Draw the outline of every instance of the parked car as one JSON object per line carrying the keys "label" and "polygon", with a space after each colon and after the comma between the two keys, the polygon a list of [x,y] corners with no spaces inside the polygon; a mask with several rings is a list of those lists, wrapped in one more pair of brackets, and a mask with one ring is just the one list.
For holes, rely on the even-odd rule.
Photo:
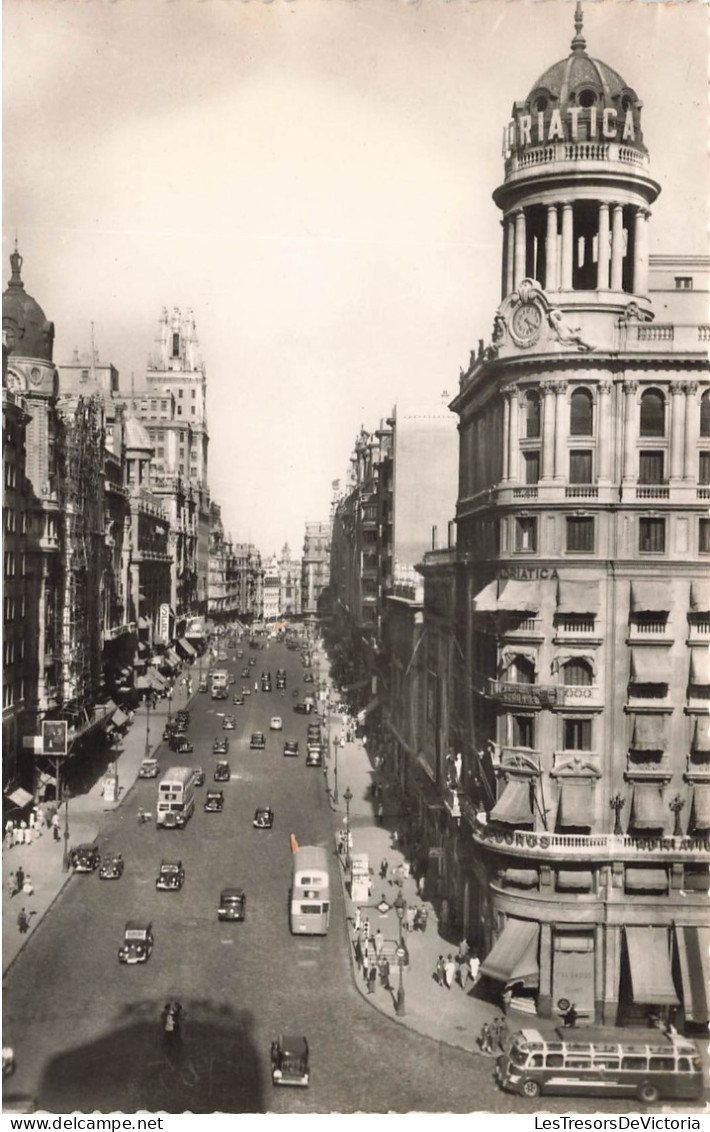
{"label": "parked car", "polygon": [[270,722],[270,730],[283,730],[283,725],[282,718],[279,716],[272,716]]}
{"label": "parked car", "polygon": [[248,679],[251,675],[249,667],[246,667],[241,670],[241,675],[242,679]]}
{"label": "parked car", "polygon": [[273,810],[269,807],[260,807],[255,810],[254,818],[252,823],[253,827],[260,829],[268,828],[272,828],[274,819]]}
{"label": "parked car", "polygon": [[224,795],[222,790],[208,790],[206,796],[204,806],[205,812],[212,813],[221,813],[224,805]]}
{"label": "parked car", "polygon": [[236,720],[234,715],[230,714],[226,714],[223,719],[222,725],[224,730],[234,730],[236,727]]}
{"label": "parked car", "polygon": [[214,780],[220,782],[229,781],[231,776],[231,770],[229,762],[226,760],[218,760],[215,767],[214,774]]}
{"label": "parked car", "polygon": [[147,758],[142,761],[139,768],[138,775],[139,778],[156,778],[159,774],[159,764],[156,758]]}
{"label": "parked car", "polygon": [[225,737],[215,737],[212,750],[213,754],[227,754],[229,749],[229,740]]}
{"label": "parked car", "polygon": [[255,750],[261,750],[265,749],[265,737],[263,733],[259,732],[256,732],[251,735],[250,745],[250,749]]}
{"label": "parked car", "polygon": [[183,865],[181,860],[162,860],[160,867],[158,877],[156,880],[156,889],[160,891],[175,891],[179,890],[183,887],[185,876]]}
{"label": "parked car", "polygon": [[296,741],[286,741],[284,744],[283,755],[287,757],[298,757],[299,753],[299,743]]}
{"label": "parked car", "polygon": [[124,871],[124,861],[121,854],[105,855],[99,869],[99,879],[120,879]]}
{"label": "parked car", "polygon": [[285,1034],[280,1034],[272,1044],[270,1049],[272,1082],[274,1086],[295,1086],[308,1087],[309,1081],[309,1053],[308,1042],[304,1036]]}
{"label": "parked car", "polygon": [[251,689],[246,687],[243,687],[241,692],[242,696],[246,697],[251,695]]}
{"label": "parked car", "polygon": [[303,678],[304,683],[314,683],[314,678],[313,674],[309,671],[304,673]]}
{"label": "parked car", "polygon": [[172,720],[170,723],[166,723],[163,730],[163,736],[162,734],[163,741],[169,741],[176,731],[176,725]]}
{"label": "parked car", "polygon": [[294,705],[294,712],[301,714],[310,714],[313,710],[312,704],[304,703],[298,703]]}
{"label": "parked car", "polygon": [[190,754],[194,752],[194,744],[184,736],[176,736],[174,743],[171,743],[171,749],[178,754]]}
{"label": "parked car", "polygon": [[242,888],[236,887],[222,889],[220,896],[218,911],[218,920],[243,921],[245,918],[245,913],[246,897]]}
{"label": "parked car", "polygon": [[101,862],[101,857],[97,847],[93,844],[85,843],[79,845],[71,850],[70,857],[70,861],[74,872],[85,873],[89,873],[95,871],[99,866]]}
{"label": "parked car", "polygon": [[124,927],[123,945],[118,952],[119,961],[131,965],[147,962],[151,955],[154,943],[151,923],[144,920],[129,920]]}
{"label": "parked car", "polygon": [[209,691],[209,687],[208,678],[204,677],[200,679],[198,686],[198,693],[205,693]]}

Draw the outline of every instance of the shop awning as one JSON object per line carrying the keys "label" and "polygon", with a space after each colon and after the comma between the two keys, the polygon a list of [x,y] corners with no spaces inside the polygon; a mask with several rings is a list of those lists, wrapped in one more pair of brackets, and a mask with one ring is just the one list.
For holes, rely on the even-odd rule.
{"label": "shop awning", "polygon": [[565,891],[591,891],[593,884],[593,877],[591,871],[577,870],[559,870],[557,874],[556,886],[558,890]]}
{"label": "shop awning", "polygon": [[698,718],[695,722],[691,747],[692,751],[698,753],[706,753],[710,752],[710,724],[707,719],[702,719]]}
{"label": "shop awning", "polygon": [[635,784],[633,794],[630,825],[633,831],[663,830],[665,826],[666,815],[661,788],[651,783]]}
{"label": "shop awning", "polygon": [[706,613],[710,612],[710,581],[702,580],[696,580],[691,583],[690,592],[690,607],[693,612],[698,613]]}
{"label": "shop awning", "polygon": [[675,932],[683,991],[685,1017],[687,1021],[704,1024],[710,1022],[710,928],[705,927],[676,925]]}
{"label": "shop awning", "polygon": [[473,608],[475,612],[494,612],[498,609],[497,600],[498,583],[494,580],[484,587],[473,599]]}
{"label": "shop awning", "polygon": [[568,581],[559,579],[557,589],[557,614],[598,614],[599,608],[599,592],[598,581],[594,580],[584,581]]}
{"label": "shop awning", "polygon": [[665,869],[635,868],[626,868],[625,881],[625,891],[630,892],[647,892],[668,893],[668,875]]}
{"label": "shop awning", "polygon": [[150,685],[156,690],[165,690],[168,686],[168,681],[159,673],[154,669],[150,669],[146,675]]}
{"label": "shop awning", "polygon": [[138,626],[139,630],[149,630],[151,627],[151,622],[146,618],[141,616],[138,620]]}
{"label": "shop awning", "polygon": [[490,820],[502,822],[513,826],[530,825],[533,821],[530,779],[511,779],[507,784],[490,813]]}
{"label": "shop awning", "polygon": [[672,588],[664,581],[658,580],[631,581],[631,609],[633,613],[656,612],[669,612],[671,607],[670,597]]}
{"label": "shop awning", "polygon": [[699,649],[695,648],[691,650],[690,659],[690,684],[695,685],[706,686],[710,685],[710,651],[706,648]]}
{"label": "shop awning", "polygon": [[660,684],[665,685],[669,684],[670,658],[667,650],[652,648],[631,648],[631,661],[630,682],[638,684]]}
{"label": "shop awning", "polygon": [[696,783],[693,790],[693,796],[691,810],[691,826],[694,831],[705,831],[710,830],[710,784],[706,783]]}
{"label": "shop awning", "polygon": [[653,751],[662,752],[666,749],[665,726],[665,715],[647,715],[639,714],[634,717],[633,731],[630,749],[636,751]]}
{"label": "shop awning", "polygon": [[140,691],[148,689],[151,686],[148,679],[146,675],[137,675],[135,678],[134,685],[135,689]]}
{"label": "shop awning", "polygon": [[562,781],[560,785],[560,792],[557,819],[557,825],[563,828],[579,828],[590,829],[592,824],[592,813],[591,780],[582,781]]}
{"label": "shop awning", "polygon": [[663,928],[649,927],[626,927],[625,932],[631,976],[633,1001],[638,1004],[659,1005],[677,1005],[678,1001],[672,978],[667,929]]}
{"label": "shop awning", "polygon": [[177,641],[177,646],[182,652],[185,657],[189,658],[193,658],[197,656],[197,652],[194,648],[185,638],[182,638]]}
{"label": "shop awning", "polygon": [[507,986],[521,982],[526,988],[536,988],[539,982],[538,946],[539,940],[539,926],[537,922],[509,919],[502,933],[480,967],[481,973]]}
{"label": "shop awning", "polygon": [[117,708],[112,721],[116,727],[120,727],[128,721],[128,716],[121,708]]}
{"label": "shop awning", "polygon": [[540,608],[540,587],[538,581],[506,580],[498,596],[497,603],[498,610],[509,612],[523,612],[538,613]]}
{"label": "shop awning", "polygon": [[33,795],[22,787],[16,787],[15,789],[5,793],[5,798],[18,808],[23,809],[33,801]]}
{"label": "shop awning", "polygon": [[509,884],[524,888],[530,888],[537,887],[539,883],[539,875],[536,869],[515,869],[511,868],[505,870],[504,880],[506,884]]}

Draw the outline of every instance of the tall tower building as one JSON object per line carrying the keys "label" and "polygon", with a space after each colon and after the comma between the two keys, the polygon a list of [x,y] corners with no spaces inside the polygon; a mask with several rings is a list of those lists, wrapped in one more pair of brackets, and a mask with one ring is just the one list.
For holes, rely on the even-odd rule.
{"label": "tall tower building", "polygon": [[490,345],[473,358],[452,405],[460,420],[457,566],[464,614],[470,775],[462,789],[463,835],[472,836],[475,863],[457,896],[466,906],[466,920],[483,953],[482,973],[522,1009],[555,1017],[563,1000],[573,1001],[582,1019],[608,1023],[645,1021],[649,1014],[676,1012],[686,1026],[708,1023],[709,934],[707,912],[710,817],[710,576],[710,388],[707,359],[710,324],[657,318],[649,289],[649,222],[660,186],[651,178],[638,94],[615,70],[588,55],[578,4],[571,52],[543,74],[514,109],[504,132],[504,179],[493,195],[502,215],[501,295]]}

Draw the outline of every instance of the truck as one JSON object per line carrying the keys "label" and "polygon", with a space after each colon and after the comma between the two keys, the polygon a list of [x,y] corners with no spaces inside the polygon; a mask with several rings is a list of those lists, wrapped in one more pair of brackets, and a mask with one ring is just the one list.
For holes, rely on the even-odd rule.
{"label": "truck", "polygon": [[213,700],[226,699],[228,694],[228,673],[226,669],[216,669],[212,672],[211,679],[211,697]]}

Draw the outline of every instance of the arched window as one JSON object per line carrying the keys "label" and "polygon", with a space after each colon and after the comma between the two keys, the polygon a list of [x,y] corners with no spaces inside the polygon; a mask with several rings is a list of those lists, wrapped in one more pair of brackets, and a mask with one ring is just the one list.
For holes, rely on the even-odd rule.
{"label": "arched window", "polygon": [[538,438],[540,435],[540,401],[538,393],[534,391],[531,391],[526,394],[525,402],[526,422],[526,438]]}
{"label": "arched window", "polygon": [[700,436],[706,438],[710,437],[710,388],[702,394],[700,406]]}
{"label": "arched window", "polygon": [[585,659],[575,658],[566,663],[563,667],[563,682],[565,686],[591,686],[593,677],[591,666]]}
{"label": "arched window", "polygon": [[589,391],[585,389],[577,389],[572,394],[570,400],[570,435],[575,436],[590,436],[593,432],[593,400]]}
{"label": "arched window", "polygon": [[665,433],[665,397],[657,390],[648,390],[641,396],[640,419],[640,436],[664,437]]}

